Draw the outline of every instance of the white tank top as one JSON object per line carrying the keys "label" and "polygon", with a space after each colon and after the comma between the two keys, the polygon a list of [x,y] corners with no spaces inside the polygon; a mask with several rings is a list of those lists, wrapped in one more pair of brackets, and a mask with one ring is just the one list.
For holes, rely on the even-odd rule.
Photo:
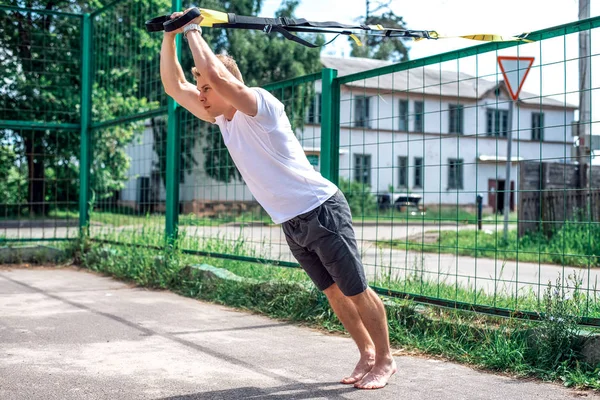
{"label": "white tank top", "polygon": [[234,162],[241,174],[250,191],[276,224],[282,223],[319,206],[337,192],[338,188],[315,170],[308,160],[298,140],[294,134],[282,103],[263,88],[251,88],[255,93],[258,107],[256,116],[252,117],[237,111],[230,122],[223,115],[216,117],[216,123],[220,129],[226,145]]}

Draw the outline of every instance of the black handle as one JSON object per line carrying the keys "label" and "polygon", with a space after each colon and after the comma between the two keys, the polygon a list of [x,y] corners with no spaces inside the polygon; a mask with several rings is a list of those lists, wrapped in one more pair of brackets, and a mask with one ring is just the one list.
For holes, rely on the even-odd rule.
{"label": "black handle", "polygon": [[149,32],[155,32],[162,31],[165,29],[164,28],[163,24],[168,21],[170,20],[171,13],[166,15],[157,17],[149,20],[145,22],[146,30]]}
{"label": "black handle", "polygon": [[168,21],[163,24],[165,32],[170,32],[178,29],[186,25],[194,19],[200,16],[201,14],[198,8],[192,8],[187,12],[179,17]]}
{"label": "black handle", "polygon": [[145,22],[146,28],[148,32],[152,32],[163,31],[169,32],[174,31],[186,25],[194,19],[200,16],[201,14],[198,8],[192,8],[187,12],[179,17],[171,20],[171,14],[166,15],[157,17],[149,20]]}

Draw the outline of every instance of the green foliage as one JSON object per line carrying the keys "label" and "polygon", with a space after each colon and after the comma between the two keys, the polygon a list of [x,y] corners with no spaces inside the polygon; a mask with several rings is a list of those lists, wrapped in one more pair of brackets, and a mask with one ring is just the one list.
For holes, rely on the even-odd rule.
{"label": "green foliage", "polygon": [[484,231],[465,230],[440,232],[436,243],[421,243],[418,238],[414,240],[399,240],[391,242],[391,246],[406,249],[411,249],[428,252],[450,253],[467,256],[498,258],[506,260],[514,260],[536,262],[585,267],[600,266],[600,226],[596,223],[589,223],[574,221],[567,221],[549,240],[543,233],[531,233],[519,238],[517,230],[509,230],[508,235],[508,240],[504,243],[502,230]]}
{"label": "green foliage", "polygon": [[377,207],[377,198],[372,194],[369,186],[355,181],[348,180],[344,178],[340,178],[339,185],[340,190],[343,192],[349,204],[353,216],[372,215],[375,211]]}
{"label": "green foliage", "polygon": [[[5,97],[1,119],[78,124],[80,119],[81,65],[81,20],[74,17],[55,16],[15,11],[2,11],[0,15],[0,36],[3,53],[7,55],[0,76]],[[167,103],[159,79],[158,59],[162,35],[145,32],[142,19],[170,10],[169,0],[131,0],[117,5],[93,18],[95,55],[93,65],[92,118],[95,123],[136,115]],[[79,149],[77,133],[70,134],[28,130],[0,130],[0,140],[14,143],[14,166],[18,162],[30,169],[24,177],[29,181],[23,198],[31,201],[30,213],[45,216],[49,210],[47,203],[76,203]],[[319,52],[289,41],[277,34],[266,35],[260,31],[206,29],[204,36],[216,53],[227,52],[236,59],[248,85],[253,86],[315,72],[320,69]],[[124,123],[95,132],[92,159],[91,186],[98,200],[112,196],[114,192],[123,189],[130,161],[125,149],[142,129],[142,124]],[[218,130],[182,114],[180,130],[182,139],[180,166],[183,172],[198,165],[194,152],[198,141],[204,140],[205,167],[210,177],[227,182],[240,177],[224,145]],[[77,13],[94,11],[109,3],[102,1],[82,2],[78,1],[54,2],[9,0],[8,5]],[[155,166],[165,183],[167,130],[163,119],[152,119],[153,145],[158,160]],[[262,0],[230,1],[213,0],[200,6],[243,15],[257,15],[261,10]],[[181,63],[191,82],[192,57],[184,42]],[[278,15],[292,16],[298,2],[285,0]],[[114,26],[127,26],[124,32],[115,31]],[[315,37],[314,41],[322,43],[323,37]],[[43,185],[51,179],[53,185]],[[305,101],[299,98],[294,103]]]}
{"label": "green foliage", "polygon": [[[78,109],[80,100],[80,39],[79,24],[77,18],[12,11],[0,11],[0,51],[4,55],[0,77],[3,104],[0,118],[10,120],[39,121],[57,123],[79,123]],[[0,142],[11,143],[15,154],[15,165],[23,165],[27,171],[27,181],[25,198],[29,203],[29,214],[45,215],[48,211],[46,200],[48,194],[45,188],[47,155],[57,148],[63,149],[70,146],[71,151],[60,152],[59,158],[70,152],[66,160],[71,160],[73,155],[78,154],[78,142],[69,139],[69,135],[58,138],[48,131],[24,129],[20,130],[0,129]],[[26,3],[18,0],[9,0],[7,5],[47,9],[54,9],[54,3],[34,0]],[[62,9],[68,11],[73,4],[61,4]],[[55,158],[56,164],[61,162]]]}
{"label": "green foliage", "polygon": [[[80,120],[81,84],[81,18],[47,15],[18,11],[1,11],[0,16],[0,39],[2,53],[7,55],[5,65],[0,74],[0,79],[3,83],[2,92],[7,96],[1,119],[78,124]],[[94,121],[105,121],[146,111],[156,106],[156,99],[139,95],[149,93],[152,82],[145,78],[147,59],[156,57],[156,45],[148,47],[148,34],[134,18],[140,14],[127,12],[128,8],[117,7],[106,17],[101,16],[94,19],[95,33],[105,32],[104,42],[112,41],[110,51],[104,51],[95,60],[92,116]],[[80,146],[78,132],[0,129],[0,139],[14,144],[15,162],[27,167],[25,199],[30,203],[30,214],[46,215],[50,210],[48,203],[60,203],[67,206],[77,201]],[[125,153],[125,148],[142,128],[142,124],[122,124],[101,131],[96,137],[92,158],[91,185],[98,198],[111,196],[114,191],[123,188],[130,159]],[[73,1],[59,2],[9,0],[9,5],[75,13],[90,12],[106,4],[100,1],[86,2]],[[159,6],[156,2],[131,1],[132,6],[143,12]],[[134,28],[119,36],[107,29],[122,24]],[[132,43],[142,43],[141,50],[132,51]]]}
{"label": "green foliage", "polygon": [[3,176],[3,179],[0,179],[0,217],[17,214],[20,212],[19,205],[25,201],[27,183],[25,177],[15,165],[17,156],[12,145],[0,145],[0,172]]}
{"label": "green foliage", "polygon": [[[408,49],[402,39],[396,38],[388,38],[379,36],[367,35],[358,35],[363,45],[359,47],[353,39],[349,39],[352,48],[351,53],[351,57],[361,57],[400,62],[409,60]],[[379,15],[373,15],[369,13],[362,22],[367,25],[381,25],[387,28],[395,28],[406,29],[406,24],[401,16],[397,16],[389,7],[390,1],[386,4],[379,4],[375,11],[386,10]]]}
{"label": "green foliage", "polygon": [[544,294],[544,312],[542,316],[540,325],[534,331],[533,338],[534,344],[531,356],[534,360],[537,368],[547,371],[556,371],[559,366],[574,362],[577,358],[577,335],[579,331],[578,325],[582,302],[580,289],[582,281],[574,275],[567,278],[566,282],[572,282],[572,288],[566,287],[559,275],[554,286],[550,281]]}

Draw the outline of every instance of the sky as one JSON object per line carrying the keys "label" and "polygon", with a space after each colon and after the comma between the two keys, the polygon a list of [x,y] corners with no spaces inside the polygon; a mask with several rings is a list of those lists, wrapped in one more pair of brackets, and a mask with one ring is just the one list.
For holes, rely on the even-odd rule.
{"label": "sky", "polygon": [[[490,32],[510,35],[533,31],[578,20],[578,0],[501,0],[497,1],[483,0],[440,0],[412,1],[392,0],[391,8],[397,15],[402,16],[409,29],[435,30],[444,34],[461,34]],[[319,21],[333,20],[344,23],[351,23],[365,14],[366,8],[366,0],[301,0],[296,13],[298,17]],[[447,39],[435,41],[424,41],[413,43],[410,57],[414,59],[464,47],[472,46],[474,42],[461,39]],[[325,53],[335,52],[339,56],[349,56],[349,47],[344,39],[340,39],[325,48]],[[261,16],[272,17],[279,6],[280,0],[264,0]],[[591,16],[600,15],[600,0],[591,0]]]}
{"label": "sky", "polygon": [[[569,23],[578,20],[579,0],[434,0],[420,1],[392,0],[391,7],[395,14],[403,17],[408,29],[433,30],[445,35],[457,35],[479,33],[495,33],[511,36]],[[553,97],[574,105],[578,105],[578,34],[567,36],[512,48],[478,57],[471,57],[463,60],[444,63],[441,69],[456,70],[479,76],[484,75],[493,81],[496,73],[500,74],[496,59],[496,55],[532,56],[536,59],[523,87],[524,91]],[[317,21],[337,21],[343,23],[353,23],[366,13],[366,0],[302,0],[296,11],[296,17]],[[479,44],[478,42],[458,38],[456,39],[428,40],[410,43],[409,59],[417,59]],[[592,72],[592,121],[599,121],[593,125],[593,134],[600,134],[600,30],[594,29],[591,36]],[[350,46],[346,38],[341,37],[321,50],[323,55],[349,57]],[[272,17],[280,4],[280,0],[265,0],[260,16]],[[591,17],[600,15],[600,0],[591,0]]]}

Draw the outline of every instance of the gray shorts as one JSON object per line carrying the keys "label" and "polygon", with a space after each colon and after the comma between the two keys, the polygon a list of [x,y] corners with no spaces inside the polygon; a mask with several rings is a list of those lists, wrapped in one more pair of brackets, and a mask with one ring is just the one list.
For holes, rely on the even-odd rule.
{"label": "gray shorts", "polygon": [[353,230],[351,213],[347,201],[340,190],[320,206],[283,223],[282,227],[289,246],[294,256],[315,284],[320,291],[329,288],[335,281],[344,295],[351,296],[362,293],[368,286]]}

